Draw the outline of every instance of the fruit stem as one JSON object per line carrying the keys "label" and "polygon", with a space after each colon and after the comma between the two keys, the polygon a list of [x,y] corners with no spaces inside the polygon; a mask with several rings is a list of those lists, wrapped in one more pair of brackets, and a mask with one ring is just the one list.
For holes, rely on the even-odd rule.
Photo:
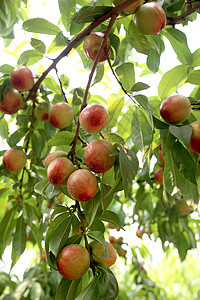
{"label": "fruit stem", "polygon": [[80,205],[78,201],[76,201],[76,206],[78,210],[78,215],[80,219],[81,223],[81,228],[83,235],[86,249],[88,250],[90,257],[90,266],[92,270],[93,274],[94,277],[95,275],[95,265],[89,245],[87,238],[86,232],[85,223],[84,224],[85,217],[82,211],[81,210]]}

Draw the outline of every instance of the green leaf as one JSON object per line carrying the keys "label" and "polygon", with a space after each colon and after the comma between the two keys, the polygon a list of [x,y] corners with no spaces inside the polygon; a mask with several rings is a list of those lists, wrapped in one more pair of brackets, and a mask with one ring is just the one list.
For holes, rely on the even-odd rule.
{"label": "green leaf", "polygon": [[31,38],[31,44],[33,48],[39,52],[42,52],[40,53],[45,54],[46,50],[46,46],[45,45],[41,40],[33,38]]}
{"label": "green leaf", "polygon": [[12,71],[14,68],[14,67],[8,64],[4,64],[0,66],[0,72],[4,74],[10,75]]}
{"label": "green leaf", "polygon": [[118,298],[119,289],[117,280],[116,279],[114,275],[110,269],[108,269],[108,271],[107,275],[109,279],[108,287],[107,288],[104,294],[101,298],[101,300],[114,300]]}
{"label": "green leaf", "polygon": [[190,74],[187,79],[187,82],[192,83],[190,84],[200,85],[200,70],[195,70],[191,73]]}
{"label": "green leaf", "polygon": [[132,63],[128,62],[126,63],[124,63],[117,67],[116,68],[115,70],[121,83],[125,89],[128,93],[132,91],[131,90],[133,86],[135,83],[135,76],[134,65]]}
{"label": "green leaf", "polygon": [[60,87],[55,80],[54,77],[50,76],[49,76],[45,78],[44,81],[43,80],[45,86],[50,90],[58,94],[62,93],[61,92],[61,88]]}
{"label": "green leaf", "polygon": [[57,26],[50,22],[42,18],[33,18],[27,20],[23,23],[22,28],[26,31],[30,32],[46,34],[51,35],[56,35],[61,31],[58,26]]}
{"label": "green leaf", "polygon": [[[0,244],[1,248],[5,248],[3,247],[7,246],[7,242],[9,242],[11,235],[12,230],[14,225],[13,222],[15,215],[17,211],[18,206],[14,206],[14,207],[7,211],[1,221],[0,226]],[[1,255],[1,250],[3,249],[0,249],[0,253]]]}
{"label": "green leaf", "polygon": [[108,276],[106,272],[102,272],[99,276],[95,276],[93,280],[90,283],[75,299],[76,300],[82,300],[97,299],[101,299],[101,296],[103,296],[108,286],[109,281]]}
{"label": "green leaf", "polygon": [[147,65],[150,70],[154,73],[155,73],[159,70],[160,60],[160,56],[157,50],[156,50],[152,48],[150,51],[150,52],[147,58]]}
{"label": "green leaf", "polygon": [[118,135],[119,134],[108,132],[110,133],[105,133],[104,136],[106,139],[113,143],[115,143],[119,144],[124,145],[125,143],[124,139]]}
{"label": "green leaf", "polygon": [[16,229],[13,240],[13,247],[16,253],[16,254],[21,255],[24,251],[26,247],[26,243],[27,237],[26,232],[26,228],[23,215],[22,215],[18,218],[17,222]]}
{"label": "green leaf", "polygon": [[133,112],[133,116],[131,126],[131,137],[134,144],[137,148],[145,153],[146,152],[146,148],[149,147],[152,142],[153,137],[152,133],[152,129],[147,119],[141,109],[135,109]]}
{"label": "green leaf", "polygon": [[90,238],[99,242],[105,247],[105,241],[104,237],[103,232],[99,231],[90,231],[88,234],[88,235]]}
{"label": "green leaf", "polygon": [[132,185],[133,180],[138,171],[139,165],[139,163],[137,157],[134,152],[128,149],[126,149],[120,146],[119,158],[120,168],[121,173],[123,182],[123,188],[125,193],[125,197],[127,197],[127,195]]}
{"label": "green leaf", "polygon": [[196,67],[200,66],[200,48],[198,48],[193,54],[192,66],[195,67]]}
{"label": "green leaf", "polygon": [[188,66],[183,64],[175,67],[165,73],[162,78],[159,84],[158,89],[158,93],[161,100],[165,99],[168,96],[174,92],[178,85],[179,84],[185,79],[187,78],[187,74]]}
{"label": "green leaf", "polygon": [[38,300],[42,299],[43,291],[41,284],[38,282],[33,282],[30,290],[31,299]]}
{"label": "green leaf", "polygon": [[75,13],[76,0],[58,0],[59,7],[60,11],[61,17],[62,22],[65,27],[68,32],[69,30],[73,14]]}
{"label": "green leaf", "polygon": [[62,32],[59,32],[48,48],[47,52],[49,53],[53,53],[60,50],[61,49],[67,46],[68,44],[68,39],[64,36]]}
{"label": "green leaf", "polygon": [[29,66],[34,64],[39,61],[39,60],[43,58],[43,54],[42,54],[36,50],[26,50],[28,51],[24,51],[20,56],[18,60],[18,65],[24,65]]}
{"label": "green leaf", "polygon": [[8,135],[8,124],[4,118],[1,118],[0,123],[0,136],[3,138],[1,139],[6,139]]}
{"label": "green leaf", "polygon": [[96,69],[96,73],[93,83],[93,85],[99,82],[100,82],[104,75],[104,64],[98,64]]}
{"label": "green leaf", "polygon": [[99,219],[103,221],[109,222],[111,223],[116,227],[122,228],[122,225],[118,215],[112,211],[108,210],[107,209]]}
{"label": "green leaf", "polygon": [[146,36],[139,31],[136,26],[134,22],[135,21],[131,21],[128,28],[128,37],[127,35],[128,40],[133,48],[135,48],[137,52],[141,53],[146,54],[148,55],[150,51],[151,47],[151,46]]}
{"label": "green leaf", "polygon": [[151,120],[152,130],[154,127],[154,125],[152,112],[148,99],[145,95],[139,94],[137,95],[134,96],[134,97],[136,101],[140,104],[142,108],[144,108],[147,112],[149,116],[150,122]]}
{"label": "green leaf", "polygon": [[109,118],[108,129],[110,129],[115,126],[116,126],[118,118],[120,114],[124,104],[124,99],[123,97],[118,99],[108,108]]}
{"label": "green leaf", "polygon": [[90,23],[94,21],[94,20],[107,12],[113,8],[112,6],[96,6],[95,8],[87,6],[86,6],[82,8],[77,15],[73,18],[72,22],[81,23]]}
{"label": "green leaf", "polygon": [[189,148],[190,139],[192,132],[192,127],[191,125],[187,125],[179,126],[170,125],[169,127],[169,131],[177,138],[183,141],[185,145]]}
{"label": "green leaf", "polygon": [[61,131],[63,132],[57,132],[59,133],[55,134],[53,138],[48,141],[47,145],[50,146],[66,145],[70,145],[73,140],[74,136],[74,134],[70,132],[66,131]]}
{"label": "green leaf", "polygon": [[35,192],[42,195],[43,196],[45,196],[45,193],[44,192],[47,187],[49,184],[49,183],[48,179],[42,179],[42,180],[36,183],[34,187]]}
{"label": "green leaf", "polygon": [[179,256],[181,261],[185,261],[183,260],[185,259],[187,254],[187,249],[188,251],[190,247],[189,246],[188,241],[185,236],[184,232],[179,232],[176,237],[177,241],[176,240],[176,245],[178,249]]}
{"label": "green leaf", "polygon": [[196,176],[197,168],[196,164],[192,158],[188,150],[184,148],[182,144],[181,143],[177,141],[174,145],[172,155],[173,155],[173,159],[180,173],[182,173],[186,179],[190,181],[194,184],[196,184]]}
{"label": "green leaf", "polygon": [[131,91],[134,92],[136,92],[147,89],[150,87],[148,84],[142,82],[138,82],[134,84]]}
{"label": "green leaf", "polygon": [[94,221],[97,216],[98,216],[99,212],[98,212],[101,202],[101,196],[99,192],[95,197],[88,202],[84,210],[84,213],[87,221],[89,225],[88,224],[89,228]]}
{"label": "green leaf", "polygon": [[188,47],[187,43],[187,39],[185,34],[181,31],[175,28],[165,28],[167,29],[163,30],[163,33],[170,42],[180,62],[184,64],[191,64],[192,62],[192,55]]}
{"label": "green leaf", "polygon": [[57,289],[56,292],[55,300],[65,299],[66,300],[67,295],[70,288],[70,286],[72,283],[72,281],[67,279],[63,277],[61,280]]}
{"label": "green leaf", "polygon": [[[45,248],[47,253],[48,253],[50,248],[52,253],[56,256],[57,256],[60,251],[63,247],[69,235],[70,230],[72,221],[72,217],[69,217],[69,213],[67,212],[59,215],[52,221],[47,231],[45,242]],[[49,262],[48,256],[47,254],[47,259]]]}

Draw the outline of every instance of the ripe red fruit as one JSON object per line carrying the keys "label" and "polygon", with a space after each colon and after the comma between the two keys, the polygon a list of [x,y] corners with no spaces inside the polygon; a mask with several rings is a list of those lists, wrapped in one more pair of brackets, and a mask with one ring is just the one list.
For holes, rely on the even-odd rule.
{"label": "ripe red fruit", "polygon": [[191,104],[188,98],[184,96],[180,95],[174,95],[167,97],[162,103],[160,107],[160,113],[162,117],[166,122],[171,123],[177,123],[184,122],[189,116],[191,112]]}
{"label": "ripe red fruit", "polygon": [[92,241],[89,245],[91,249],[93,258],[96,261],[101,263],[105,263],[107,266],[108,267],[112,266],[115,262],[117,258],[117,253],[113,246],[109,242],[105,241],[105,247],[107,251],[108,255],[108,257],[106,257],[106,253],[104,258],[102,255],[103,253],[105,249],[104,249],[103,245],[99,242],[95,240],[96,241]]}
{"label": "ripe red fruit", "polygon": [[118,255],[121,257],[125,257],[127,252],[127,251],[121,248],[120,248],[118,252]]}
{"label": "ripe red fruit", "polygon": [[111,236],[109,236],[109,242],[112,244],[116,243],[116,241],[117,241],[115,237]]}
{"label": "ripe red fruit", "polygon": [[150,35],[155,35],[159,33],[165,27],[166,23],[166,15],[162,7],[156,3],[152,2],[151,3],[147,3],[140,6],[136,11],[134,19],[135,23],[137,27],[143,34]]}
{"label": "ripe red fruit", "polygon": [[4,94],[3,99],[4,100],[0,102],[0,111],[4,113],[5,114],[9,114],[11,115],[17,112],[22,107],[23,103],[22,98],[19,92],[15,90],[9,90]]}
{"label": "ripe red fruit", "polygon": [[38,121],[42,121],[43,122],[48,121],[49,115],[50,106],[48,102],[44,102],[45,101],[38,103],[38,104],[35,109],[34,112],[34,114],[36,118]]}
{"label": "ripe red fruit", "polygon": [[89,144],[86,148],[85,153],[85,161],[89,169],[96,173],[103,173],[109,170],[114,164],[115,160],[115,156],[111,156],[110,153],[112,147],[112,143],[110,141],[103,139],[102,140],[98,139],[100,140],[95,140],[90,143]]}
{"label": "ripe red fruit", "polygon": [[[133,14],[140,5],[141,4],[141,0],[137,0],[135,1],[123,10],[124,13],[128,15],[129,14]],[[121,3],[122,2],[124,1],[122,0],[114,0],[113,3],[115,6]]]}
{"label": "ripe red fruit", "polygon": [[67,179],[72,172],[74,171],[74,167],[71,161],[66,157],[61,157],[54,159],[48,166],[47,171],[47,175],[49,182],[53,185],[57,187],[61,187],[65,186]]}
{"label": "ripe red fruit", "polygon": [[187,216],[190,212],[190,206],[183,200],[179,200],[179,202],[178,200],[174,206],[174,210],[177,215],[182,217]]}
{"label": "ripe red fruit", "polygon": [[163,185],[163,178],[164,172],[163,168],[159,168],[161,169],[157,169],[155,172],[155,181],[160,184]]}
{"label": "ripe red fruit", "polygon": [[12,87],[19,91],[28,91],[33,87],[34,83],[34,78],[31,70],[25,66],[20,66],[12,71],[11,73],[10,80]]}
{"label": "ripe red fruit", "polygon": [[98,189],[98,186],[96,178],[89,170],[83,169],[79,169],[72,173],[69,177],[67,181],[67,189],[70,195],[75,199],[79,201],[83,201],[83,202],[91,200],[96,194]]}
{"label": "ripe red fruit", "polygon": [[86,273],[89,268],[90,264],[90,257],[88,252],[87,249],[80,245],[76,244],[72,244],[63,248],[61,252],[59,254],[57,260],[57,267],[60,274],[64,277],[69,280],[75,280],[80,278]]}
{"label": "ripe red fruit", "polygon": [[67,153],[64,151],[58,150],[56,151],[55,151],[51,153],[48,155],[47,156],[44,161],[45,166],[48,167],[48,166],[51,162],[57,158],[62,157],[67,157]]}
{"label": "ripe red fruit", "polygon": [[60,102],[52,106],[52,107],[49,112],[49,121],[53,127],[54,126],[56,128],[61,128],[59,129],[65,128],[71,125],[72,122],[74,117],[74,112],[72,108],[69,104],[64,102]]}
{"label": "ripe red fruit", "polygon": [[196,121],[190,124],[192,127],[192,134],[190,140],[190,144],[189,146],[192,151],[198,154],[200,154],[200,121]]}
{"label": "ripe red fruit", "polygon": [[[84,41],[83,48],[86,55],[90,60],[94,61],[104,37],[104,33],[100,32],[94,32],[89,35],[89,37],[88,35]],[[109,39],[107,39],[106,46],[103,50],[99,58],[99,62],[102,62],[106,60],[107,58],[107,53],[109,56],[110,48],[110,43]]]}
{"label": "ripe red fruit", "polygon": [[138,228],[136,232],[136,236],[139,238],[142,238],[143,234],[143,231],[142,230]]}
{"label": "ripe red fruit", "polygon": [[83,109],[80,114],[79,116],[79,120],[80,124],[85,131],[89,133],[97,133],[103,130],[106,126],[109,120],[109,116],[107,111],[102,105],[98,104],[91,104]]}
{"label": "ripe red fruit", "polygon": [[24,151],[22,150],[20,150],[10,149],[6,151],[3,156],[3,164],[5,168],[12,172],[16,172],[21,170],[21,169],[25,167],[26,163],[26,155]]}

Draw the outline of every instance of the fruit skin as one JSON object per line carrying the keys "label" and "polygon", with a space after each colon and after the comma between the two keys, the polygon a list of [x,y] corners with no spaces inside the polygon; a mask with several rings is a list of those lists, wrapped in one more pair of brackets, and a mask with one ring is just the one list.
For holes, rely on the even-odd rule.
{"label": "fruit skin", "polygon": [[191,112],[191,104],[188,98],[184,96],[180,95],[174,95],[167,97],[162,103],[160,107],[160,113],[162,117],[166,122],[171,123],[177,123],[184,122],[189,116]]}
{"label": "fruit skin", "polygon": [[91,104],[83,109],[80,114],[79,116],[79,120],[80,124],[85,131],[89,133],[97,133],[103,130],[106,126],[109,120],[109,116],[107,111],[102,105],[98,104]]}
{"label": "fruit skin", "polygon": [[79,201],[83,201],[83,202],[91,200],[96,194],[98,190],[98,186],[96,178],[89,170],[83,169],[79,169],[72,173],[69,177],[67,181],[67,189],[70,195],[75,199]]}
{"label": "fruit skin", "polygon": [[96,241],[92,241],[89,245],[91,249],[93,258],[96,261],[101,263],[105,263],[107,266],[108,267],[112,266],[115,262],[117,258],[117,253],[113,246],[109,242],[105,241],[105,247],[107,251],[109,256],[108,258],[104,257],[101,257],[104,251],[104,249],[103,245],[99,242],[95,240]]}
{"label": "fruit skin", "polygon": [[76,244],[65,246],[59,254],[57,260],[57,267],[60,274],[64,277],[69,280],[75,280],[80,278],[86,273],[89,268],[90,264],[90,258],[89,253],[86,248],[80,245]]}
{"label": "fruit skin", "polygon": [[44,161],[45,166],[48,167],[51,162],[57,158],[62,157],[67,157],[68,153],[67,155],[67,152],[59,150],[55,151],[51,153],[48,155],[47,156]]}
{"label": "fruit skin", "polygon": [[162,7],[156,3],[152,2],[151,3],[147,3],[142,5],[136,10],[134,19],[136,26],[143,34],[150,35],[155,35],[159,33],[165,27],[166,23],[166,15]]}
{"label": "fruit skin", "polygon": [[[83,45],[83,49],[86,55],[90,60],[94,61],[104,37],[104,33],[100,32],[93,32],[88,36],[85,38]],[[109,55],[110,51],[110,42],[108,37],[106,44],[106,50],[105,52],[104,48],[99,58],[99,62],[102,62],[106,60],[107,58],[106,52]]]}
{"label": "fruit skin", "polygon": [[65,128],[71,125],[72,122],[74,117],[74,112],[72,108],[69,104],[64,102],[60,102],[52,106],[52,107],[49,112],[49,121],[53,127],[63,129],[61,128]]}
{"label": "fruit skin", "polygon": [[179,200],[179,202],[178,200],[174,206],[174,210],[177,215],[181,217],[187,216],[190,212],[190,206],[183,200]]}
{"label": "fruit skin", "polygon": [[138,238],[142,238],[143,237],[143,233],[145,233],[140,229],[138,228],[136,231],[136,235]]}
{"label": "fruit skin", "polygon": [[190,138],[190,142],[189,146],[192,151],[198,154],[200,154],[200,121],[196,121],[190,124],[192,127],[192,134]]}
{"label": "fruit skin", "polygon": [[41,102],[36,106],[36,107],[34,111],[34,114],[37,120],[43,122],[44,122],[48,121],[49,115],[50,106],[48,102],[43,102],[45,101]]}
{"label": "fruit skin", "polygon": [[161,185],[163,185],[163,178],[164,172],[163,168],[159,168],[161,169],[157,169],[154,174],[155,174],[155,181]]}
{"label": "fruit skin", "polygon": [[[141,0],[136,0],[138,1],[135,1],[123,10],[124,13],[128,15],[129,14],[133,14],[140,5],[141,4]],[[124,1],[122,0],[114,0],[113,3],[115,6],[121,3],[122,2]]]}
{"label": "fruit skin", "polygon": [[72,172],[74,172],[74,167],[71,161],[66,157],[61,157],[54,159],[48,166],[47,171],[47,175],[49,182],[53,185],[57,187],[64,187],[67,181],[67,179]]}
{"label": "fruit skin", "polygon": [[22,107],[23,103],[22,98],[19,92],[15,90],[11,90],[11,89],[5,93],[3,97],[3,101],[0,102],[0,111],[4,113],[5,114],[9,114],[11,115],[16,113]]}
{"label": "fruit skin", "polygon": [[19,66],[19,67],[15,69],[11,72],[10,81],[10,82],[13,87],[14,88],[19,91],[28,91],[33,87],[34,83],[34,78],[31,70],[25,66]]}
{"label": "fruit skin", "polygon": [[12,172],[17,172],[24,168],[26,164],[26,155],[24,151],[22,150],[20,150],[10,149],[6,151],[3,156],[3,164],[5,168]]}
{"label": "fruit skin", "polygon": [[96,173],[103,173],[109,170],[114,164],[115,160],[115,156],[111,156],[110,153],[112,147],[112,143],[110,141],[103,139],[102,140],[98,139],[100,140],[95,140],[89,143],[90,144],[86,147],[85,154],[85,162],[89,169]]}

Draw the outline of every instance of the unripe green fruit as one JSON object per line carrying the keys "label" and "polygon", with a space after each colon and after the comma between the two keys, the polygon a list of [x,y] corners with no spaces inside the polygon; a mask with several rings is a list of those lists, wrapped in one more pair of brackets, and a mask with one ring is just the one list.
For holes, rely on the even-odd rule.
{"label": "unripe green fruit", "polygon": [[20,150],[10,149],[6,151],[3,156],[3,164],[5,168],[12,172],[16,172],[21,170],[21,169],[25,167],[26,163],[26,155],[24,151],[22,150]]}
{"label": "unripe green fruit", "polygon": [[184,96],[180,95],[174,95],[167,97],[162,103],[160,107],[160,113],[162,117],[166,122],[171,123],[177,123],[184,122],[189,116],[191,112],[191,104],[188,98]]}
{"label": "unripe green fruit", "polygon": [[137,28],[144,34],[149,35],[155,35],[159,33],[165,27],[166,23],[166,15],[162,7],[156,3],[152,2],[141,5],[136,11],[134,20]]}
{"label": "unripe green fruit", "polygon": [[63,248],[61,252],[59,254],[57,260],[57,267],[60,274],[64,277],[69,280],[75,280],[80,278],[88,271],[90,264],[90,258],[89,253],[86,248],[80,245],[76,244],[72,244]]}
{"label": "unripe green fruit", "polygon": [[108,267],[112,266],[115,262],[117,258],[117,253],[113,246],[109,242],[105,241],[105,247],[108,253],[108,257],[102,257],[103,251],[104,253],[104,248],[102,244],[99,242],[95,240],[96,241],[92,241],[89,245],[91,249],[93,257],[94,260],[101,263],[105,263],[107,266]]}
{"label": "unripe green fruit", "polygon": [[200,154],[200,121],[196,121],[190,124],[192,127],[192,134],[190,140],[190,144],[189,146],[192,151],[198,154]]}

